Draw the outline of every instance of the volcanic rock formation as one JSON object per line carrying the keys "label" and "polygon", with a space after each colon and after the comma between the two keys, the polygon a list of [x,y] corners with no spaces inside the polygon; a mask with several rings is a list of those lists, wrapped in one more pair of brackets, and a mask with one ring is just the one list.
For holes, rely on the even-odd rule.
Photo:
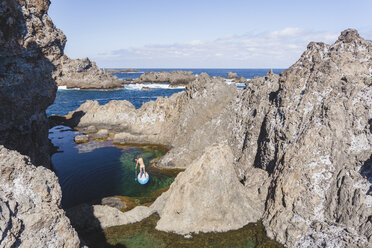
{"label": "volcanic rock formation", "polygon": [[372,114],[372,42],[362,39],[356,30],[345,30],[333,45],[312,42],[297,62],[282,74],[279,80],[279,90],[273,104],[262,125],[255,166],[266,170],[272,179],[269,189],[266,212],[264,216],[264,223],[270,236],[291,247],[311,246],[348,247],[367,247],[372,245],[372,197],[369,193],[371,186],[371,178],[367,175],[371,168],[372,140],[371,124]]}
{"label": "volcanic rock formation", "polygon": [[9,1],[1,1],[0,8],[0,115],[0,143],[8,148],[17,150],[21,153],[30,156],[32,161],[37,165],[49,166],[50,160],[49,152],[48,125],[45,110],[54,100],[57,86],[52,78],[53,65],[51,61],[59,60],[62,55],[66,39],[63,33],[56,28],[46,13],[49,5],[48,1]]}
{"label": "volcanic rock formation", "polygon": [[[55,27],[47,13],[50,2],[46,0],[5,0],[0,2],[0,235],[0,247],[79,247],[80,242],[68,219],[60,208],[61,192],[56,176],[52,172],[45,168],[50,166],[50,156],[48,134],[48,123],[45,111],[48,106],[53,103],[57,87],[51,75],[55,69],[53,63],[61,58],[66,39],[63,33]],[[43,165],[36,168],[34,165]]]}
{"label": "volcanic rock formation", "polygon": [[[199,201],[202,193],[195,189],[195,196],[187,198],[166,197],[174,192],[188,192],[182,189],[183,182],[194,169],[193,164],[210,151],[215,143],[227,145],[231,148],[233,168],[221,162],[226,170],[234,169],[238,178],[244,185],[250,199],[254,198],[257,202],[247,204],[261,214],[269,236],[290,247],[332,246],[337,247],[366,247],[372,245],[372,198],[371,193],[372,169],[372,42],[362,39],[355,30],[345,30],[333,45],[312,42],[297,62],[279,76],[270,72],[264,77],[254,79],[246,83],[246,89],[237,89],[218,78],[214,79],[203,74],[187,86],[185,92],[144,104],[138,111],[127,101],[117,101],[101,106],[96,102],[89,101],[66,117],[79,116],[77,127],[82,131],[92,125],[99,129],[108,129],[115,142],[152,142],[168,145],[173,148],[159,161],[158,166],[187,168],[184,174],[180,174],[169,191],[159,198],[176,199],[182,212],[197,211],[194,215],[202,214],[203,209],[194,207],[198,204],[189,198]],[[156,209],[165,216],[174,214],[165,204]],[[188,187],[196,187],[199,179],[188,181]],[[185,229],[179,232],[197,231],[192,225]],[[163,229],[178,232],[178,226]],[[205,228],[198,230],[209,231],[214,229]],[[235,194],[237,186],[230,193]],[[211,176],[206,171],[204,177]]]}

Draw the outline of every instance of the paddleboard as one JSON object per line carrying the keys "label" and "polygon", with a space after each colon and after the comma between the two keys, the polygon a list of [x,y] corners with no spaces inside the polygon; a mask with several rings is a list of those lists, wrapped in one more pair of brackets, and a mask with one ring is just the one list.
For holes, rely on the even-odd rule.
{"label": "paddleboard", "polygon": [[137,178],[138,178],[138,182],[141,184],[146,184],[149,180],[149,176],[147,172],[146,172],[144,176],[142,172],[142,178],[140,173]]}

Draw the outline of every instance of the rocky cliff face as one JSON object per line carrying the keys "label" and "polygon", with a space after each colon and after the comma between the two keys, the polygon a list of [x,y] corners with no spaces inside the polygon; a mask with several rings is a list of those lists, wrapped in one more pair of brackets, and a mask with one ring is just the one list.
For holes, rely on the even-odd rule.
{"label": "rocky cliff face", "polygon": [[37,167],[31,164],[29,157],[22,155],[15,151],[11,151],[0,145],[0,230],[1,236],[0,241],[1,247],[79,247],[80,242],[76,232],[71,226],[69,220],[60,206],[62,194],[57,178],[53,172],[41,166]]}
{"label": "rocky cliff face", "polygon": [[67,88],[94,89],[114,89],[123,88],[122,82],[115,76],[112,75],[104,70],[99,69],[95,62],[92,62],[89,58],[79,59],[71,59],[65,55],[59,60],[54,62],[56,69],[54,75],[56,81],[59,86],[67,86]]}
{"label": "rocky cliff face", "polygon": [[298,61],[281,75],[279,82],[279,89],[272,108],[265,118],[261,131],[256,167],[264,169],[271,175],[272,181],[270,186],[264,223],[270,236],[291,247],[316,246],[344,247],[351,246],[367,247],[368,240],[371,246],[372,224],[372,198],[370,194],[371,180],[361,170],[369,171],[372,151],[372,135],[371,131],[372,107],[372,42],[362,39],[355,30],[345,30],[333,45],[327,45],[323,43],[311,43]]}
{"label": "rocky cliff face", "polygon": [[[74,116],[83,116],[77,126],[83,130],[88,130],[90,125],[107,129],[114,134],[116,142],[153,142],[171,145],[173,149],[159,161],[159,166],[187,168],[206,153],[213,143],[227,144],[233,152],[233,167],[238,178],[244,185],[249,198],[257,201],[246,203],[260,211],[269,236],[290,247],[332,246],[337,247],[366,247],[372,245],[372,198],[371,194],[372,114],[372,43],[361,38],[355,30],[345,30],[333,45],[310,43],[308,48],[297,62],[279,76],[272,73],[249,81],[245,90],[231,88],[221,80],[202,75],[187,87],[185,92],[175,95],[168,99],[162,99],[145,104],[139,111],[127,102],[114,102],[101,106],[93,102],[83,104]],[[193,204],[186,204],[187,199],[181,199],[179,205],[186,214],[191,209],[198,211]],[[178,188],[181,192],[182,179],[175,181],[173,189]],[[229,170],[228,162],[220,162]],[[190,180],[190,187],[198,181]]]}
{"label": "rocky cliff face", "polygon": [[53,64],[50,62],[61,58],[66,39],[62,32],[56,28],[46,13],[49,5],[49,1],[13,1],[9,0],[0,2],[0,120],[0,143],[8,148],[17,150],[24,154],[29,155],[35,164],[49,166],[49,154],[48,125],[45,112],[46,108],[55,100],[56,84],[52,78]]}
{"label": "rocky cliff face", "polygon": [[[64,213],[60,208],[61,192],[56,176],[52,172],[45,168],[50,166],[50,156],[48,134],[48,123],[45,112],[46,108],[53,103],[57,86],[51,75],[55,69],[53,62],[60,60],[66,39],[62,32],[56,28],[47,14],[50,2],[46,0],[5,0],[0,2],[0,247],[79,247],[79,240]],[[38,167],[33,165],[44,165]]]}

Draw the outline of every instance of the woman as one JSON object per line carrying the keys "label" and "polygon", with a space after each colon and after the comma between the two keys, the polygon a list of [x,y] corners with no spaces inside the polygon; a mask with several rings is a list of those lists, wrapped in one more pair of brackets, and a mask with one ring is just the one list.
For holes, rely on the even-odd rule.
{"label": "woman", "polygon": [[140,167],[140,177],[142,177],[142,172],[144,176],[146,173],[145,169],[145,165],[141,156],[139,155],[137,156],[136,165],[136,170],[139,163]]}

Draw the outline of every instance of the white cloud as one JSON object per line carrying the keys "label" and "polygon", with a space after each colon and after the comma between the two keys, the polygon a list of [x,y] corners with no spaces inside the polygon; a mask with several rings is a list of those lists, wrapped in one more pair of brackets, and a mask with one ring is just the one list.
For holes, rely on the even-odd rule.
{"label": "white cloud", "polygon": [[100,66],[107,67],[162,67],[179,68],[212,67],[235,68],[286,68],[295,62],[306,48],[307,44],[311,41],[320,41],[328,43],[333,43],[337,38],[339,34],[320,31],[314,31],[289,27],[284,29],[270,32],[252,33],[248,33],[241,35],[237,35],[229,34],[212,41],[192,40],[184,43],[164,44],[150,44],[145,46],[135,47],[113,51],[105,54],[100,54],[94,58]]}

